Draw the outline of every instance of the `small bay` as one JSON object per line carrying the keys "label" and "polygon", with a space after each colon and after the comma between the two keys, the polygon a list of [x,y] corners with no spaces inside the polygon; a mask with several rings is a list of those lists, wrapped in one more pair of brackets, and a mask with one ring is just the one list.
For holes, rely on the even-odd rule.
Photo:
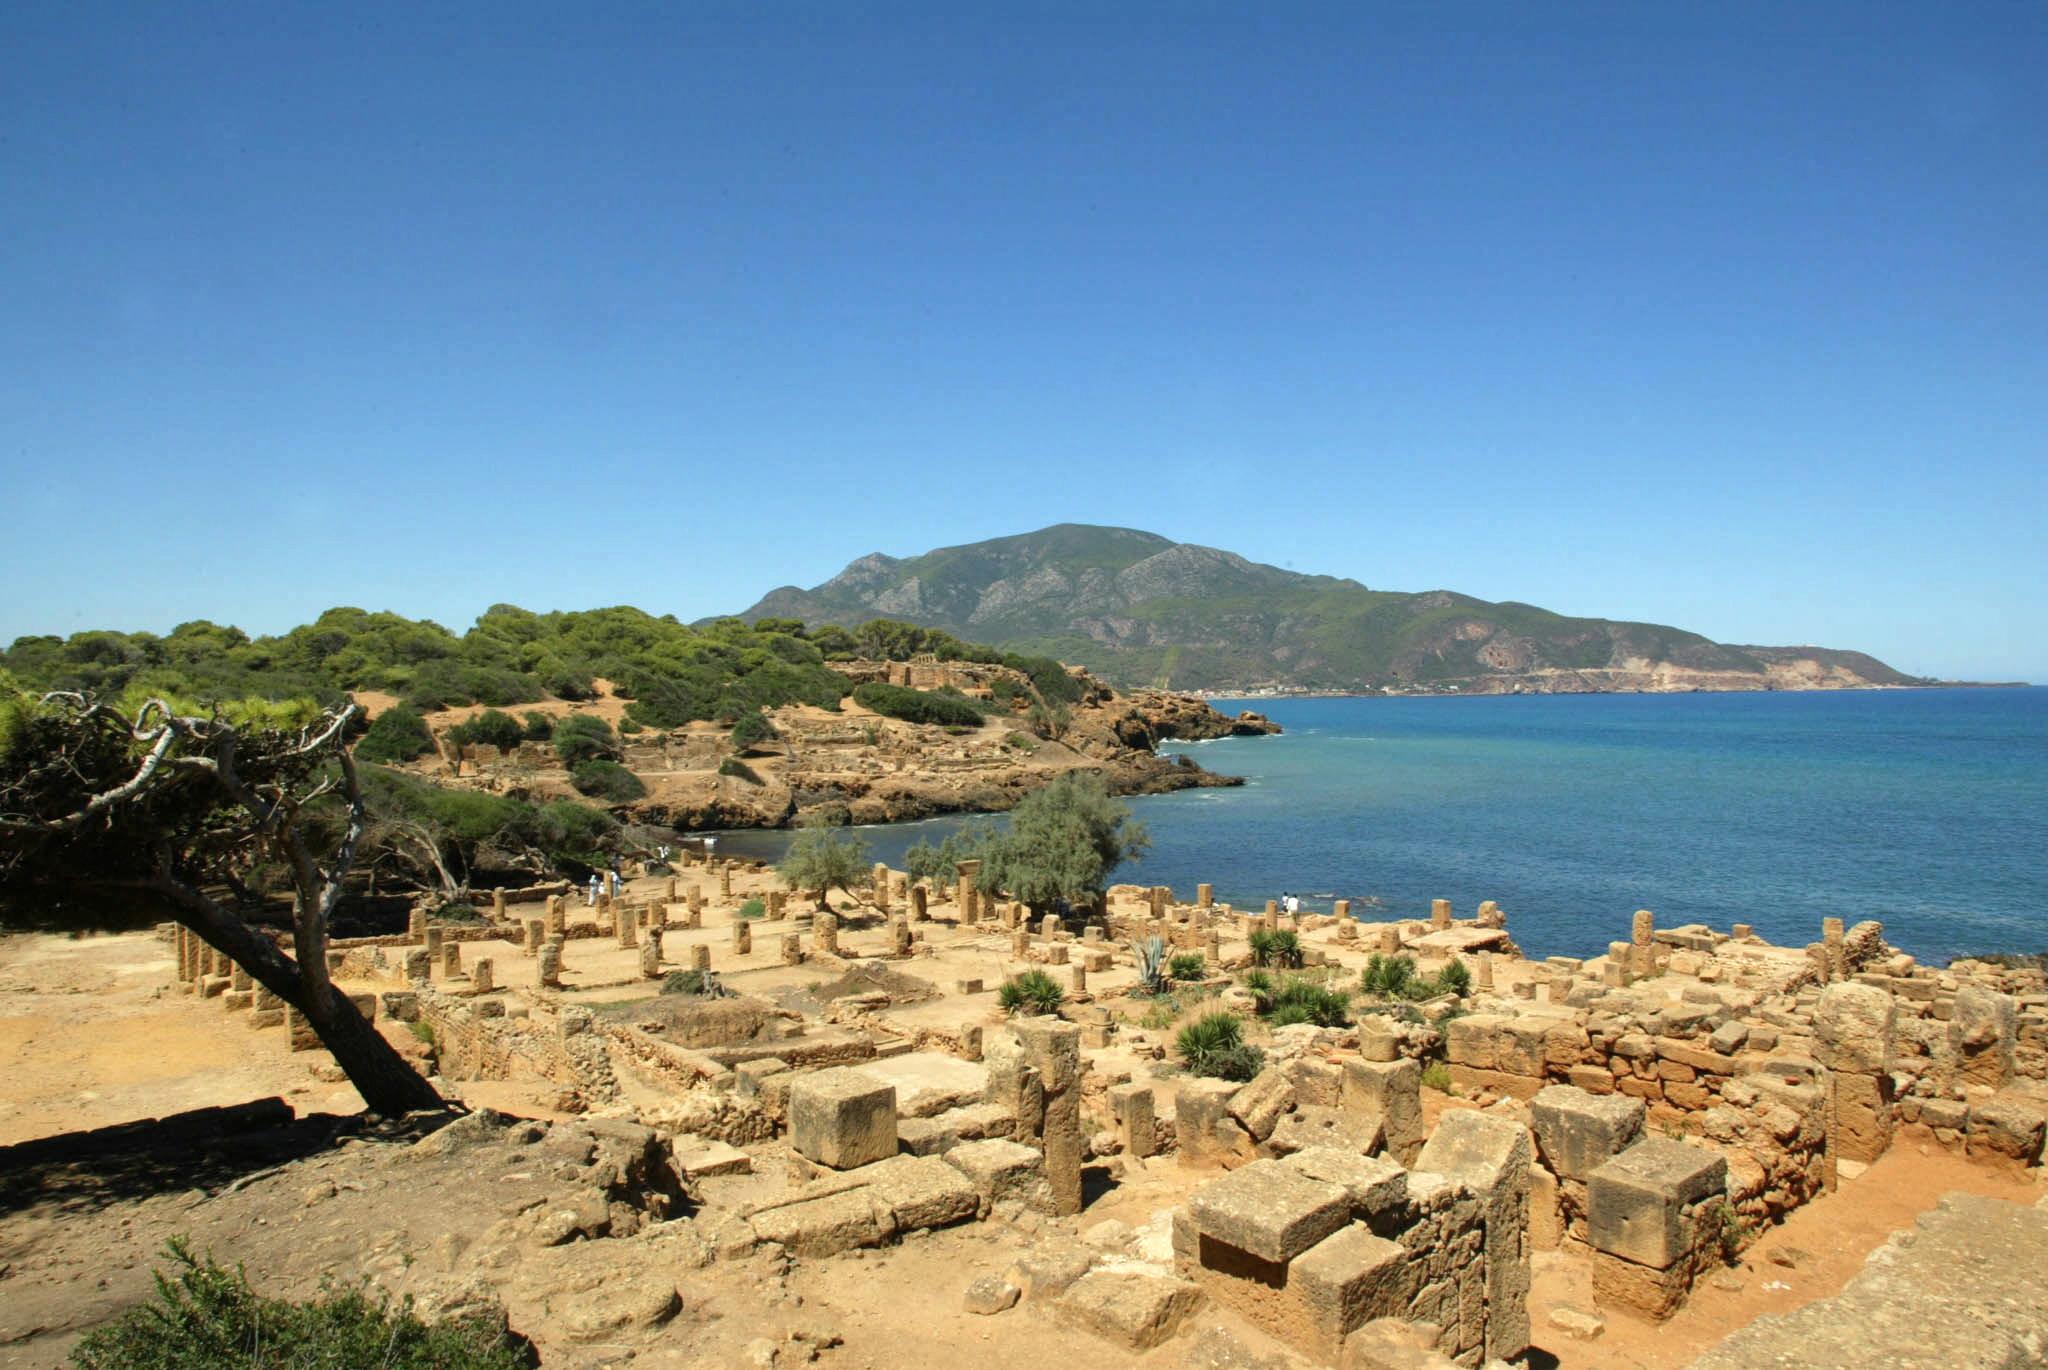
{"label": "small bay", "polygon": [[[1464,917],[1484,898],[1500,902],[1515,938],[1530,955],[1593,955],[1627,934],[1633,909],[1654,909],[1660,925],[1749,923],[1773,943],[1817,941],[1823,916],[1882,920],[1890,942],[1923,958],[2048,948],[2048,688],[1721,694],[1218,700],[1218,708],[1257,707],[1288,729],[1279,737],[1227,739],[1185,747],[1208,769],[1247,777],[1244,788],[1190,791],[1129,801],[1152,833],[1152,852],[1117,878],[1170,885],[1185,899],[1206,880],[1219,898],[1247,908],[1291,890],[1319,910],[1335,897],[1378,901],[1365,918],[1425,916],[1432,897],[1450,898]],[[878,859],[898,863],[912,841],[957,827],[958,819],[859,830]],[[731,833],[719,850],[775,856],[787,833]]]}

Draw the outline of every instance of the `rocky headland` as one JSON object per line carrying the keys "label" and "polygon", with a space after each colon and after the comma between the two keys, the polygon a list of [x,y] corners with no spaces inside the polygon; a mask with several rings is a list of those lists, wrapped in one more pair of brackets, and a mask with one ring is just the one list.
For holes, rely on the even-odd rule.
{"label": "rocky headland", "polygon": [[[1072,770],[1094,771],[1120,796],[1242,784],[1242,778],[1211,773],[1186,757],[1164,757],[1156,748],[1166,741],[1277,733],[1281,728],[1254,712],[1226,715],[1197,697],[1157,690],[1120,691],[1078,672],[1082,693],[1063,723],[1042,735],[1027,722],[1021,696],[1016,711],[998,710],[975,728],[912,723],[878,714],[847,697],[836,712],[802,704],[767,710],[772,735],[735,756],[727,727],[708,722],[623,736],[621,761],[647,789],[644,797],[614,806],[621,819],[689,831],[788,827],[816,813],[837,814],[856,824],[909,821],[954,813],[1007,811],[1035,789]],[[476,711],[463,708],[434,716],[438,750],[406,768],[435,783],[540,801],[580,798],[554,747],[537,741],[510,748],[449,745],[446,731]],[[960,663],[939,667],[971,691],[985,691],[999,676],[1022,678],[1000,666]],[[608,693],[591,702],[540,705],[545,712],[616,714],[620,706]],[[843,663],[843,672],[855,680],[884,671],[883,663]]]}

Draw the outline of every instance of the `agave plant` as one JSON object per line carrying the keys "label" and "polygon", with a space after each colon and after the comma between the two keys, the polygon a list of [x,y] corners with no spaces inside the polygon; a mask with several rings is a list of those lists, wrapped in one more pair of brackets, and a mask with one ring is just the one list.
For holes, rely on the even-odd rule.
{"label": "agave plant", "polygon": [[1206,958],[1200,953],[1186,953],[1172,956],[1168,963],[1168,975],[1170,979],[1179,982],[1190,982],[1202,979],[1206,973]]}
{"label": "agave plant", "polygon": [[1136,940],[1131,944],[1142,990],[1146,995],[1157,996],[1166,991],[1165,946],[1162,938],[1156,936]]}

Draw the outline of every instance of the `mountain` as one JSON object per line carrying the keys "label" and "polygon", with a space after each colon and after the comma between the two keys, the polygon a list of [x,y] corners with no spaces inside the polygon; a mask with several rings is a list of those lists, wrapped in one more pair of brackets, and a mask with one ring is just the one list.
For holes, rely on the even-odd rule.
{"label": "mountain", "polygon": [[1843,688],[1924,684],[1862,653],[1821,648],[1727,645],[1666,625],[1571,617],[1514,601],[1494,603],[1442,589],[1413,593],[1371,589],[1353,580],[1301,574],[1138,530],[1063,523],[1040,531],[936,550],[906,560],[872,553],[815,588],[778,587],[741,615],[854,625],[875,618],[899,619],[1019,651],[1057,656],[1117,683],[1215,691],[1286,690],[1489,693]]}

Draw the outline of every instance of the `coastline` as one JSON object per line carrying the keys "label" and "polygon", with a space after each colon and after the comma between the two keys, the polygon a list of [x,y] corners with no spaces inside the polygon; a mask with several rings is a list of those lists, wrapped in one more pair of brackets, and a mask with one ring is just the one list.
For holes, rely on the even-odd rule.
{"label": "coastline", "polygon": [[1204,702],[1310,699],[1524,698],[1559,695],[1826,694],[1861,692],[1911,693],[1938,690],[2005,690],[2038,688],[2035,681],[1959,681],[1941,680],[1901,684],[1870,682],[1857,684],[1792,686],[1774,685],[1716,687],[1701,684],[1663,689],[1626,688],[1528,689],[1383,688],[1358,690],[1267,687],[1228,690],[1190,689],[1183,692]]}

